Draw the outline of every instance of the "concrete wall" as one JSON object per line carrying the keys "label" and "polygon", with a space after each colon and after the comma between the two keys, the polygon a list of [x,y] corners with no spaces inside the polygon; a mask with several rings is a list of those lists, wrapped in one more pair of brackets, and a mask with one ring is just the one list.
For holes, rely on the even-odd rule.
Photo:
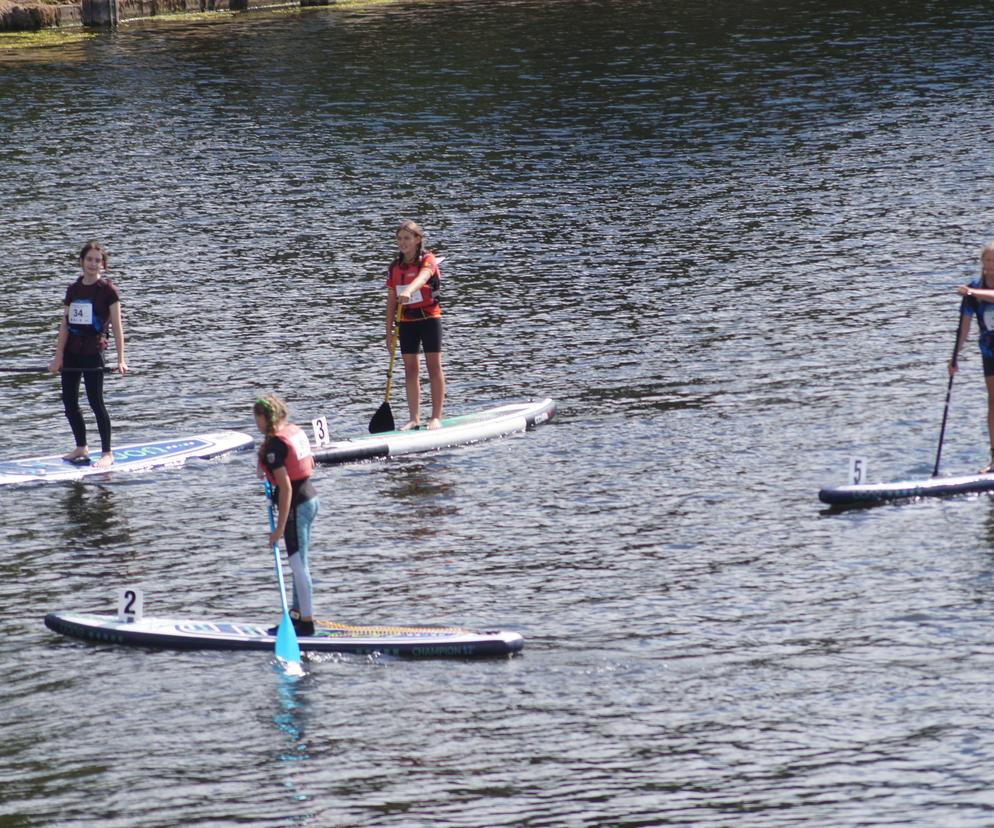
{"label": "concrete wall", "polygon": [[195,13],[226,10],[239,11],[280,6],[334,5],[339,0],[81,0],[80,4],[69,4],[54,6],[17,6],[5,7],[0,17],[0,31],[36,30],[40,28],[59,26],[86,26],[108,28],[116,26],[120,21],[151,17],[158,15],[191,12]]}
{"label": "concrete wall", "polygon": [[[303,5],[302,0],[82,0],[82,25],[98,27],[112,27],[122,20],[152,17],[157,15],[190,12],[198,13],[202,12],[227,10],[238,11],[265,7]],[[321,0],[321,5],[333,5],[337,0]]]}
{"label": "concrete wall", "polygon": [[77,26],[81,24],[81,8],[78,4],[60,5],[25,5],[0,3],[0,31],[34,31],[43,28],[66,26]]}

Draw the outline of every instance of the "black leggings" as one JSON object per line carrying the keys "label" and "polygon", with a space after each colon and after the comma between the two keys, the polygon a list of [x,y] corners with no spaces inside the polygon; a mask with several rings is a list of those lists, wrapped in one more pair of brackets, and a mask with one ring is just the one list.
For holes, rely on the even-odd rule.
{"label": "black leggings", "polygon": [[77,447],[87,446],[86,429],[79,403],[79,389],[81,378],[84,384],[88,402],[95,416],[101,441],[101,449],[103,453],[111,452],[111,423],[103,398],[104,373],[102,369],[83,371],[63,370],[61,374],[62,396],[66,416],[69,421]]}

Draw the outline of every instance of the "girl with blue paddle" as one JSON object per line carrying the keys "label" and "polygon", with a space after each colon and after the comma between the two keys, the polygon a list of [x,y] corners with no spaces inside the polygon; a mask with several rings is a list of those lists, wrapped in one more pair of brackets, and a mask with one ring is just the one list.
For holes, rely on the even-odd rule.
{"label": "girl with blue paddle", "polygon": [[[278,552],[278,540],[284,538],[292,575],[292,606],[287,615],[297,636],[310,636],[314,634],[312,582],[308,564],[308,555],[311,526],[319,508],[319,498],[310,478],[314,463],[307,435],[297,426],[289,422],[287,405],[276,394],[267,394],[254,401],[253,412],[257,427],[264,437],[258,453],[258,474],[265,479],[270,497],[270,527],[269,544],[276,554],[278,571],[281,575]],[[277,635],[284,633],[282,621],[280,626],[268,632]]]}

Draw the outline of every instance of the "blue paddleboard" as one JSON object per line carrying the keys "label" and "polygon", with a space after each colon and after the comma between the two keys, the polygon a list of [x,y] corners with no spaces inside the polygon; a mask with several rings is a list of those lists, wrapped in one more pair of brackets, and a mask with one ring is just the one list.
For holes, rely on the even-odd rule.
{"label": "blue paddleboard", "polygon": [[216,432],[121,446],[113,449],[114,462],[110,467],[96,468],[91,463],[79,464],[64,460],[61,455],[54,455],[4,461],[0,461],[0,485],[34,482],[48,482],[80,480],[89,476],[141,472],[164,467],[181,465],[191,459],[206,459],[250,447],[254,441],[250,435],[233,431]]}

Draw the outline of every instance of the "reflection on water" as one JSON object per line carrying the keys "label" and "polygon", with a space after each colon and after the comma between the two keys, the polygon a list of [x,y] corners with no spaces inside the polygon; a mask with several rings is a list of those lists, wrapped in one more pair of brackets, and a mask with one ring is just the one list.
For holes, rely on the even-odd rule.
{"label": "reflection on water", "polygon": [[444,463],[407,458],[389,461],[382,479],[381,494],[388,513],[383,519],[396,527],[401,536],[414,540],[437,536],[443,527],[441,518],[457,515],[459,511],[458,485],[451,471],[445,468]]}
{"label": "reflection on water", "polygon": [[75,481],[67,484],[62,502],[66,517],[66,522],[62,529],[63,539],[74,548],[79,550],[98,549],[131,543],[131,535],[126,517],[117,511],[115,501],[116,497],[113,486],[88,484]]}
{"label": "reflection on water", "polygon": [[123,587],[142,588],[144,580],[144,557],[148,547],[146,543],[137,542],[131,529],[128,509],[123,507],[121,501],[128,502],[119,489],[115,490],[113,484],[97,484],[75,481],[67,484],[61,500],[66,519],[61,528],[62,544],[60,549],[53,550],[60,558],[59,568],[64,567],[76,578],[93,578],[95,583],[101,584],[99,602],[115,601],[118,590]]}
{"label": "reflection on water", "polygon": [[[286,747],[278,756],[280,762],[304,762],[309,758],[306,733],[308,716],[307,693],[307,676],[289,676],[280,667],[276,667],[276,694],[281,710],[272,718],[277,727],[286,737]],[[306,799],[308,795],[296,792],[295,799]],[[288,785],[293,786],[293,781],[288,777]]]}

